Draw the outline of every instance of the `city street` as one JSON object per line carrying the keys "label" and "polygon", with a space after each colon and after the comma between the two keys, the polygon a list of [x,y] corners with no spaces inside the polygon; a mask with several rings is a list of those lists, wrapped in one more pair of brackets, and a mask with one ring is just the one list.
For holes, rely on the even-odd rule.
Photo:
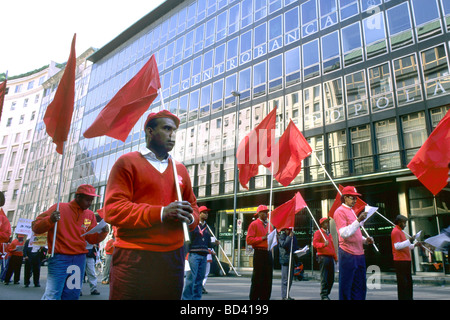
{"label": "city street", "polygon": [[[202,300],[206,301],[217,300],[225,301],[228,300],[248,300],[251,279],[248,273],[246,275],[240,276],[230,275],[226,277],[209,277],[206,286],[207,294],[204,294]],[[41,287],[36,288],[32,285],[26,289],[23,284],[23,267],[20,284],[15,285],[11,283],[7,286],[0,282],[0,300],[40,300],[45,289],[47,274],[47,267],[41,267]],[[423,284],[414,284],[414,300],[450,300],[450,286],[433,285]],[[308,281],[294,281],[291,291],[291,296],[297,300],[320,300],[319,293],[320,283],[313,279]],[[389,284],[381,283],[379,289],[368,289],[367,296],[367,300],[397,300],[396,284],[387,283]],[[109,292],[109,285],[102,285],[100,280],[97,288],[101,295],[90,295],[88,283],[83,283],[81,300],[108,300]],[[281,279],[274,275],[271,300],[281,300]],[[333,301],[338,299],[338,283],[335,283],[330,297]]]}

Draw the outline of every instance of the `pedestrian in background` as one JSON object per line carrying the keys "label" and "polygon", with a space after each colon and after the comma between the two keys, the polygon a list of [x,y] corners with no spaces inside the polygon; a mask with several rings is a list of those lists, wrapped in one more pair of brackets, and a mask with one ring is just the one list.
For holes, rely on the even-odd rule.
{"label": "pedestrian in background", "polygon": [[[279,259],[281,267],[281,292],[282,300],[295,300],[289,294],[291,289],[294,271],[294,261],[295,257],[292,253],[299,249],[298,248],[297,240],[294,233],[292,229],[286,228],[281,231],[278,237],[279,251]],[[287,286],[289,281],[289,287]]]}

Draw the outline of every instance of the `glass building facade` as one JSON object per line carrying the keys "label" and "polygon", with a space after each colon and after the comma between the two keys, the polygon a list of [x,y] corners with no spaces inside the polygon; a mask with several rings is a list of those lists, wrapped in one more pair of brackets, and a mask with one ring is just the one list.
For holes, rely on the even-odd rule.
{"label": "glass building facade", "polygon": [[[245,233],[258,204],[269,204],[271,177],[263,166],[250,182],[248,190],[239,187],[237,191],[237,216],[234,212],[235,151],[237,143],[258,124],[273,108],[277,108],[277,138],[281,135],[291,119],[303,133],[315,153],[303,161],[301,174],[286,188],[273,181],[273,207],[277,206],[292,198],[296,191],[300,191],[317,220],[326,215],[336,195],[336,190],[327,175],[337,184],[356,186],[368,204],[379,207],[379,212],[392,221],[398,213],[409,216],[408,233],[413,234],[421,230],[427,236],[435,235],[450,222],[449,188],[445,188],[434,198],[405,167],[449,108],[450,78],[449,70],[450,0],[199,0],[191,1],[167,0],[89,58],[93,62],[80,133],[84,132],[111,98],[154,54],[158,63],[163,99],[157,98],[123,142],[105,136],[92,139],[79,138],[79,152],[70,189],[73,193],[80,183],[93,184],[102,196],[96,204],[96,209],[101,206],[109,172],[116,159],[125,153],[145,147],[143,122],[149,112],[166,108],[178,115],[181,121],[173,156],[188,168],[199,203],[213,209],[209,219],[228,254],[237,257],[238,267],[251,266],[251,258],[246,250]],[[377,255],[371,246],[366,249],[367,265],[377,265],[384,271],[393,271],[390,235],[393,226],[376,215],[365,226],[383,254]],[[414,249],[414,271],[449,272],[444,252],[428,256]],[[296,215],[296,232],[300,245],[311,244],[314,225],[306,212]],[[242,221],[243,233],[235,237],[234,217]],[[312,256],[304,261],[305,267],[317,267]]]}

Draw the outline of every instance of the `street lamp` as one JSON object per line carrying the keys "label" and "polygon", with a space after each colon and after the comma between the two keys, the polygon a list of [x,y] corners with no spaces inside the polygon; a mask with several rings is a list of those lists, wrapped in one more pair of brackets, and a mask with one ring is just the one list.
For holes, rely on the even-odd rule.
{"label": "street lamp", "polygon": [[[235,154],[234,179],[234,202],[233,223],[232,246],[232,261],[235,262],[235,241],[236,227],[237,205],[237,198],[238,182],[237,157],[238,135],[239,114],[240,104],[240,93],[234,90],[230,92],[236,99],[236,112],[235,135],[235,144],[234,148]],[[238,249],[237,265],[238,269],[240,266],[240,245]]]}

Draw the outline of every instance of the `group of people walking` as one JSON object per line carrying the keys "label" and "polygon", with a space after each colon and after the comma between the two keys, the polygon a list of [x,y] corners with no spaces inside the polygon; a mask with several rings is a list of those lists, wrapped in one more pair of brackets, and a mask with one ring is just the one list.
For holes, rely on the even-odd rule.
{"label": "group of people walking", "polygon": [[[207,259],[212,247],[218,244],[217,239],[211,240],[212,234],[207,224],[208,210],[204,205],[199,208],[186,167],[172,158],[169,154],[175,143],[175,133],[180,123],[180,119],[166,110],[149,114],[144,125],[146,149],[127,153],[118,158],[110,171],[102,211],[106,224],[101,230],[91,231],[98,223],[94,213],[89,208],[98,195],[92,185],[79,185],[73,201],[53,205],[33,221],[32,229],[35,234],[47,233],[48,253],[48,277],[43,299],[79,299],[82,279],[85,272],[87,248],[86,243],[93,245],[102,242],[112,230],[114,240],[108,245],[110,256],[106,258],[112,262],[108,280],[103,278],[103,283],[110,285],[109,298],[113,300],[139,299],[202,299],[202,284],[206,276]],[[365,217],[365,212],[356,217],[352,208],[358,195],[354,187],[347,187],[343,189],[342,204],[336,211],[334,216],[339,236],[338,256],[328,226],[328,218],[319,220],[321,229],[313,237],[321,273],[321,298],[327,300],[333,286],[335,261],[339,260],[339,299],[364,299],[366,294],[365,263],[363,245],[372,243],[373,239],[363,237],[360,230],[361,222]],[[249,296],[251,300],[267,300],[271,298],[273,265],[272,255],[267,245],[269,208],[261,204],[256,211],[257,218],[249,226],[246,241],[254,249],[252,278]],[[401,297],[413,297],[404,292],[412,291],[408,266],[410,247],[400,230],[404,227],[404,220],[400,219],[393,233],[394,258],[402,262],[396,263],[401,291]],[[293,270],[289,256],[296,247],[296,238],[291,230],[282,230],[278,237],[281,255],[283,299],[292,299],[289,294]],[[185,279],[185,248],[186,236],[189,242],[187,261],[190,269]]]}

